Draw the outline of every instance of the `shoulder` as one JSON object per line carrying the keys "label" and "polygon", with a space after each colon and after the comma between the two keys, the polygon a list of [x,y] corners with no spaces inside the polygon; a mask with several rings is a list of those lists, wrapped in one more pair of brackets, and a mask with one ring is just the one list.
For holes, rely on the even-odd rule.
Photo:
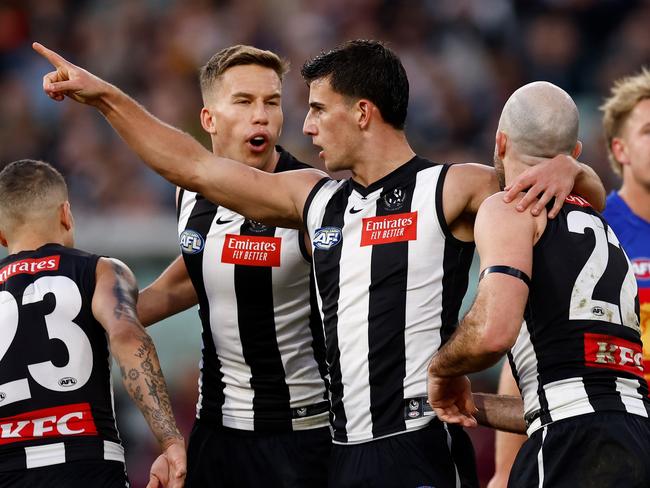
{"label": "shoulder", "polygon": [[518,211],[516,207],[520,200],[524,197],[525,193],[520,193],[513,201],[506,203],[503,199],[505,192],[501,191],[490,196],[485,199],[478,210],[476,223],[477,227],[489,228],[492,232],[504,230],[510,228],[532,228],[537,229],[546,225],[547,217],[547,212],[544,208],[539,216],[535,216],[528,210],[523,211]]}
{"label": "shoulder", "polygon": [[96,270],[97,278],[108,279],[124,279],[131,283],[135,283],[135,276],[129,267],[125,263],[118,259],[109,257],[100,257],[98,261]]}
{"label": "shoulder", "polygon": [[453,204],[472,214],[476,213],[479,207],[485,199],[499,190],[498,180],[494,168],[485,165],[472,163],[450,164],[444,183],[444,196],[445,204]]}
{"label": "shoulder", "polygon": [[450,164],[447,174],[447,181],[452,180],[457,180],[460,182],[471,185],[485,183],[497,183],[496,173],[493,167],[476,163],[456,163],[454,164]]}

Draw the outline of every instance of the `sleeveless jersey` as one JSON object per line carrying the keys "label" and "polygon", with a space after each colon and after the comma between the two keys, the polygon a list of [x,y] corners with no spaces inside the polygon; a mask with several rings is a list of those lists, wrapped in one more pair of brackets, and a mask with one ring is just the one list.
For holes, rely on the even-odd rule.
{"label": "sleeveless jersey", "polygon": [[[236,429],[262,431],[287,431],[328,426],[327,384],[322,326],[315,304],[310,298],[311,264],[302,233],[296,230],[271,227],[249,220],[230,210],[212,203],[196,193],[180,190],[178,202],[178,229],[182,254],[190,277],[198,295],[203,344],[197,410],[197,417]],[[309,168],[278,147],[281,154],[275,172]]]}
{"label": "sleeveless jersey", "polygon": [[606,207],[603,215],[606,219],[618,237],[631,263],[637,282],[639,292],[640,310],[640,320],[646,381],[650,381],[650,223],[633,213],[621,197],[615,191],[608,196]]}
{"label": "sleeveless jersey", "polygon": [[34,251],[25,251],[11,255],[0,261],[0,406],[0,471],[33,468],[77,460],[100,459],[124,462],[124,454],[115,422],[110,371],[111,362],[105,330],[94,318],[91,307],[95,286],[95,273],[98,256],[54,244],[47,244]]}
{"label": "sleeveless jersey", "polygon": [[458,320],[459,309],[467,286],[474,245],[455,239],[445,221],[442,206],[442,189],[448,166],[435,164],[419,157],[414,158],[367,188],[352,180],[336,181],[325,178],[311,191],[305,206],[304,217],[312,242],[314,266],[326,340],[327,360],[330,374],[334,437],[335,443],[358,443],[422,428],[430,422],[433,414],[426,403],[427,387],[427,365],[433,354],[451,334]]}
{"label": "sleeveless jersey", "polygon": [[620,411],[647,417],[650,410],[647,384],[644,378],[639,327],[637,289],[632,270],[615,234],[603,218],[582,198],[570,194],[557,218],[548,221],[544,232],[534,247],[532,280],[521,332],[510,353],[511,365],[524,399],[524,409],[529,435],[542,426],[561,419],[599,411]]}

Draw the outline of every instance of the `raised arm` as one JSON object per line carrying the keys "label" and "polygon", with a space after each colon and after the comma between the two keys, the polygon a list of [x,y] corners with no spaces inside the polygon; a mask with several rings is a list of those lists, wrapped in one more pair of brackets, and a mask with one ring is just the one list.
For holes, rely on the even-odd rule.
{"label": "raised arm", "polygon": [[[162,449],[162,464],[168,468],[169,487],[176,488],[182,487],[186,471],[186,458],[184,440],[176,426],[166,385],[153,342],[138,320],[136,313],[137,287],[133,273],[122,263],[113,259],[101,258],[97,264],[96,277],[96,287],[92,302],[93,314],[106,331],[111,351],[120,366],[125,389],[142,413]],[[161,465],[161,458],[155,462]]]}
{"label": "raised arm", "polygon": [[61,102],[66,96],[79,102],[96,107],[125,141],[148,166],[176,185],[200,193],[210,200],[255,220],[279,226],[297,228],[302,227],[302,215],[304,204],[310,191],[319,180],[327,176],[321,171],[308,169],[274,174],[267,173],[228,159],[215,156],[189,135],[162,122],[147,111],[135,101],[116,87],[67,61],[63,57],[35,42],[32,47],[57,69],[45,75],[43,81],[43,89],[50,98]]}
{"label": "raised arm", "polygon": [[197,295],[182,258],[180,255],[166,268],[156,280],[140,292],[137,305],[137,314],[142,324],[146,327],[185,310],[198,303]]}

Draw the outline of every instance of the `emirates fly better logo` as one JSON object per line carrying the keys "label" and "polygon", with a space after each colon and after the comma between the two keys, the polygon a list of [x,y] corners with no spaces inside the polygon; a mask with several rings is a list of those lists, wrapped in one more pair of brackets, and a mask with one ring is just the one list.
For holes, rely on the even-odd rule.
{"label": "emirates fly better logo", "polygon": [[363,227],[360,246],[366,246],[399,242],[413,240],[417,240],[417,212],[404,213],[367,218],[362,219]]}

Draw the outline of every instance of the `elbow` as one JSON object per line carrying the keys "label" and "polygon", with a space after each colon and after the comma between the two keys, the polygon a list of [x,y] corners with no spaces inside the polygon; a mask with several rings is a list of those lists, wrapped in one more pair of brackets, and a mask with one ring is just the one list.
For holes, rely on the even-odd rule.
{"label": "elbow", "polygon": [[511,332],[512,328],[503,323],[495,322],[488,322],[483,329],[480,339],[481,348],[488,354],[501,357],[507,353],[514,344],[517,336]]}

